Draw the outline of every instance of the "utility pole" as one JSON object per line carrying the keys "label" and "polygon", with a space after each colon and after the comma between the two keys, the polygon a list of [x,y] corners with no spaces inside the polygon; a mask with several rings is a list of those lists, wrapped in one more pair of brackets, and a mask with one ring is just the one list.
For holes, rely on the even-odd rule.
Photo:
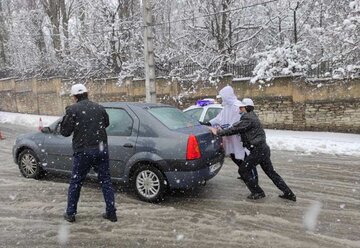
{"label": "utility pole", "polygon": [[146,79],[145,77],[146,102],[151,103],[156,103],[156,96],[155,73],[155,65],[154,58],[152,25],[153,25],[152,15],[152,11],[151,7],[150,0],[142,0],[143,9],[144,31],[144,45],[145,65],[145,69]]}

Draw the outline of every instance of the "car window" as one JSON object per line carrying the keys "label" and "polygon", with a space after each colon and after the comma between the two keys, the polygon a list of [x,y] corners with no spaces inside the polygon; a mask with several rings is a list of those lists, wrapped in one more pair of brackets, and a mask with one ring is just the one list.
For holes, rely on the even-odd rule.
{"label": "car window", "polygon": [[109,108],[106,109],[106,110],[109,116],[110,125],[106,128],[107,134],[110,136],[130,136],[132,132],[133,124],[133,120],[129,114],[123,109]]}
{"label": "car window", "polygon": [[168,107],[153,107],[148,110],[150,113],[166,126],[170,129],[172,129],[172,130],[181,128],[194,126],[199,124],[197,121],[187,116],[180,110],[176,108]]}
{"label": "car window", "polygon": [[50,130],[55,133],[58,134],[60,133],[60,126],[63,119],[63,117],[60,118],[56,120],[56,121],[49,125]]}
{"label": "car window", "polygon": [[184,112],[185,114],[186,115],[193,118],[197,120],[200,120],[200,117],[202,113],[203,109],[204,108],[194,108],[196,109],[191,109]]}
{"label": "car window", "polygon": [[208,122],[212,119],[216,117],[220,112],[223,109],[219,108],[208,108],[204,118],[204,122]]}

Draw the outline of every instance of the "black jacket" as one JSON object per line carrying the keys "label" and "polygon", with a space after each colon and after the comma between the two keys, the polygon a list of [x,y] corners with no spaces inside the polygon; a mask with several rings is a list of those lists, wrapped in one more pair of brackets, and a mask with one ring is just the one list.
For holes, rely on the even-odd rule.
{"label": "black jacket", "polygon": [[243,142],[243,145],[250,150],[255,146],[259,146],[265,144],[266,144],[266,136],[264,130],[258,117],[253,111],[246,113],[244,113],[239,121],[233,124],[231,128],[223,130],[219,130],[217,134],[221,136],[228,136],[236,134],[240,134]]}
{"label": "black jacket", "polygon": [[70,106],[66,107],[66,113],[62,120],[61,125],[60,133],[64,136],[69,137],[73,132],[73,136],[72,143],[74,152],[78,152],[82,151],[86,148],[98,147],[101,142],[107,145],[107,134],[105,128],[109,126],[109,117],[104,107],[98,104],[85,99],[78,102]]}

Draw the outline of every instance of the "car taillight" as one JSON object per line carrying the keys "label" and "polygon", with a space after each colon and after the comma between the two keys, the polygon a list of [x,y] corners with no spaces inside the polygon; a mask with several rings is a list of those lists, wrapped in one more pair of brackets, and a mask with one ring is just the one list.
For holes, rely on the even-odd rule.
{"label": "car taillight", "polygon": [[188,160],[192,160],[201,158],[200,148],[196,137],[194,135],[190,135],[188,139],[187,148],[186,159]]}

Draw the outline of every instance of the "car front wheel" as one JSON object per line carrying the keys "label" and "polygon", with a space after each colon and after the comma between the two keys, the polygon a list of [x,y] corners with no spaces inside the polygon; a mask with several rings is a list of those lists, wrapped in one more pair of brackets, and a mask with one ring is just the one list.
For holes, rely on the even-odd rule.
{"label": "car front wheel", "polygon": [[33,151],[29,149],[26,149],[20,153],[18,159],[18,163],[20,171],[23,176],[27,178],[31,178],[38,179],[43,175],[43,171],[40,165],[40,161],[36,155]]}
{"label": "car front wheel", "polygon": [[162,200],[164,195],[166,191],[166,183],[165,178],[161,172],[156,168],[150,165],[142,165],[135,171],[133,179],[134,187],[136,193],[141,200],[149,202],[158,202]]}

